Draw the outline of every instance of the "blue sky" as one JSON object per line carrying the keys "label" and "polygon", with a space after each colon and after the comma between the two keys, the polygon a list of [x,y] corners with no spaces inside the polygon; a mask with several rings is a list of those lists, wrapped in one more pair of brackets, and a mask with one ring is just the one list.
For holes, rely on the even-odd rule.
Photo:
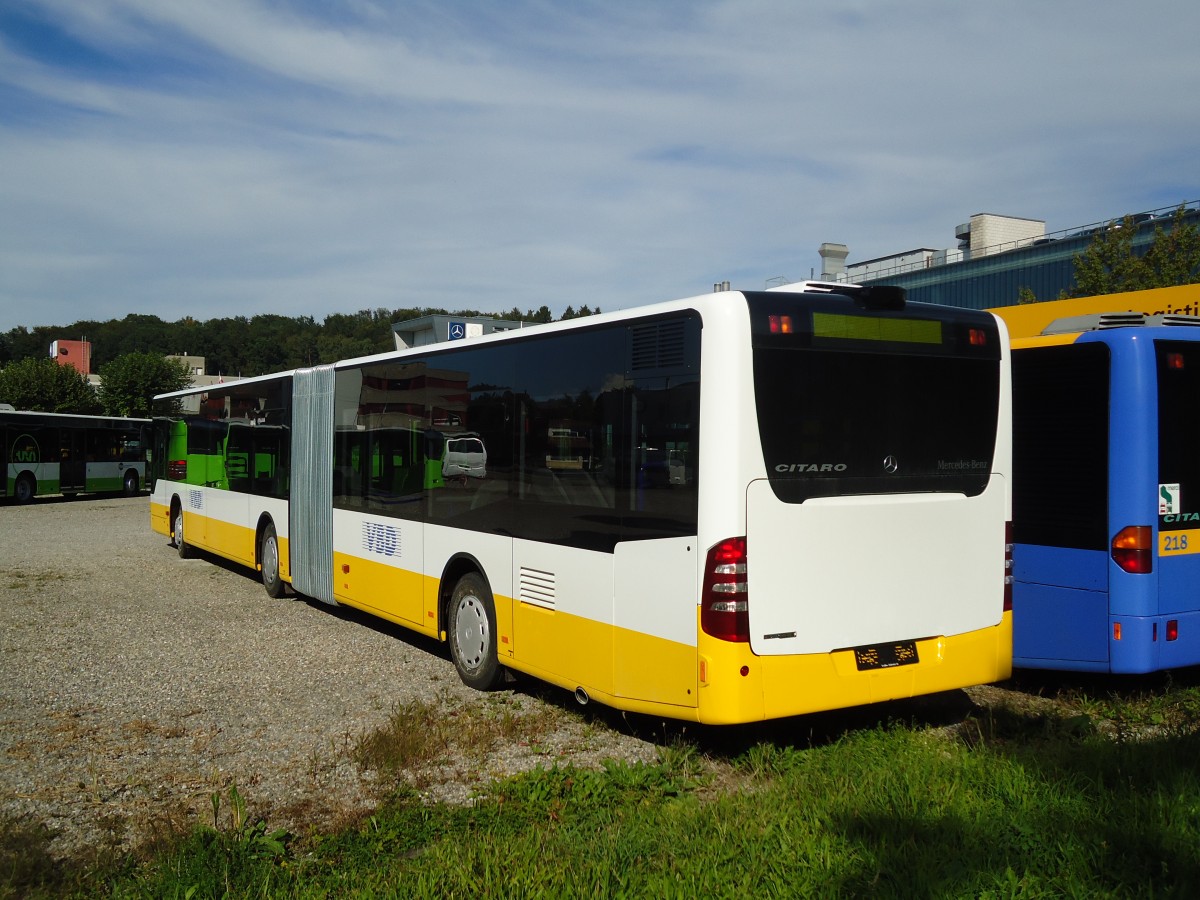
{"label": "blue sky", "polygon": [[315,316],[365,309],[428,306],[498,310],[587,305],[608,310],[707,292],[717,280],[755,289],[777,275],[798,281],[818,269],[821,242],[847,243],[852,262],[917,247],[953,247],[955,226],[982,212],[1042,219],[1052,231],[1200,198],[1200,71],[1195,50],[1200,4],[1187,0],[967,3],[938,0],[669,2],[274,0],[6,0],[0,7],[0,330],[149,313],[169,320],[272,313]]}

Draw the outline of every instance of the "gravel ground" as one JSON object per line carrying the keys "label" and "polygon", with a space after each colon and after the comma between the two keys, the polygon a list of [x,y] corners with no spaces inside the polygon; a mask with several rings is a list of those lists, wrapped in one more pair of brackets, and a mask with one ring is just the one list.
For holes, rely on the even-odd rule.
{"label": "gravel ground", "polygon": [[548,702],[526,689],[484,696],[463,686],[440,645],[365,616],[295,599],[270,600],[252,573],[207,556],[181,561],[165,538],[150,531],[147,496],[82,500],[40,500],[28,506],[0,505],[0,815],[46,823],[57,835],[52,850],[65,856],[102,843],[130,847],[164,826],[213,821],[211,794],[236,784],[252,815],[299,833],[351,819],[373,808],[384,789],[383,780],[353,763],[349,751],[362,736],[386,725],[397,706],[423,700],[459,713],[498,706],[517,715],[540,714],[537,741],[509,741],[485,759],[445,759],[436,773],[424,773],[417,786],[432,799],[464,802],[487,779],[559,761],[591,766],[606,758],[653,761],[657,747],[576,712],[556,694]]}

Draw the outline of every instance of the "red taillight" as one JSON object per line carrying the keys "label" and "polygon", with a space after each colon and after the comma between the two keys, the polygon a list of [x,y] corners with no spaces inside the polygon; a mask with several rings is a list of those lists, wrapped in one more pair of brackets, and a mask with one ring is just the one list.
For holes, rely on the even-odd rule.
{"label": "red taillight", "polygon": [[166,471],[168,479],[174,481],[185,481],[187,473],[187,462],[185,458],[184,460],[172,460],[167,463]]}
{"label": "red taillight", "polygon": [[1123,571],[1135,574],[1146,574],[1151,572],[1153,563],[1152,548],[1152,530],[1150,526],[1126,526],[1111,541],[1111,557]]}
{"label": "red taillight", "polygon": [[1166,354],[1167,365],[1170,370],[1183,370],[1185,367],[1185,361],[1182,353],[1174,352],[1170,352]]}
{"label": "red taillight", "polygon": [[793,332],[792,319],[790,315],[769,315],[768,318],[770,332],[774,334],[778,333],[789,334]]}
{"label": "red taillight", "polygon": [[1178,639],[1178,620],[1168,620],[1166,624],[1166,640],[1170,642]]}
{"label": "red taillight", "polygon": [[986,331],[982,329],[970,328],[968,332],[969,345],[974,346],[986,346],[987,342],[987,335]]}
{"label": "red taillight", "polygon": [[710,549],[706,559],[701,608],[701,627],[705,633],[722,640],[734,642],[749,642],[746,548],[745,537],[736,537],[721,541]]}
{"label": "red taillight", "polygon": [[1013,561],[1013,543],[1012,522],[1006,522],[1006,531],[1004,562],[1003,611],[1011,611],[1013,606],[1013,584],[1014,580]]}

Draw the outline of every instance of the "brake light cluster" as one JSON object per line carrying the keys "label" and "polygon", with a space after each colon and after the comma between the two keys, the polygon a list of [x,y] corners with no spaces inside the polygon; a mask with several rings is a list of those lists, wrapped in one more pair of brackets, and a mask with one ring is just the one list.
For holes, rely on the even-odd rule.
{"label": "brake light cluster", "polygon": [[770,332],[774,334],[788,334],[793,333],[793,324],[791,315],[777,315],[773,314],[768,316],[769,328]]}
{"label": "brake light cluster", "polygon": [[[1178,620],[1173,619],[1166,621],[1164,630],[1165,634],[1165,640],[1172,643],[1178,639]],[[1113,641],[1122,641],[1122,622],[1113,622]],[[1158,622],[1152,622],[1151,641],[1158,641]]]}
{"label": "brake light cluster", "polygon": [[734,537],[719,542],[708,551],[702,592],[701,627],[705,633],[722,640],[734,642],[749,642],[747,565],[746,538]]}
{"label": "brake light cluster", "polygon": [[166,468],[167,478],[173,481],[185,481],[187,473],[187,462],[184,458],[183,460],[174,460],[168,461]]}
{"label": "brake light cluster", "polygon": [[1153,538],[1151,526],[1126,526],[1111,541],[1111,558],[1123,571],[1135,574],[1147,574],[1152,571],[1153,561]]}

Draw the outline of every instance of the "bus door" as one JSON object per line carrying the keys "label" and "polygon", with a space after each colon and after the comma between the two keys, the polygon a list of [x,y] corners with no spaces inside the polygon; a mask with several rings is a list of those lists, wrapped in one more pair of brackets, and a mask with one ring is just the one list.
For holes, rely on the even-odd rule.
{"label": "bus door", "polygon": [[79,428],[61,428],[59,432],[60,438],[60,491],[64,493],[86,489],[86,442],[87,430]]}
{"label": "bus door", "polygon": [[[1017,347],[1013,354],[1013,613],[1014,663],[1019,666],[1105,671],[1110,666],[1110,579],[1120,576],[1110,557],[1110,539],[1129,521],[1110,527],[1110,469],[1121,473],[1114,486],[1127,478],[1128,461],[1110,468],[1110,403],[1114,383],[1122,380],[1107,341],[1092,338],[1081,342]],[[1129,430],[1129,424],[1112,420],[1117,434]],[[1127,576],[1133,580],[1116,585],[1117,592],[1145,577]]]}
{"label": "bus door", "polygon": [[[166,477],[168,463],[171,459],[170,452],[170,439],[173,426],[169,419],[155,419],[149,431],[150,449],[146,469],[146,476],[147,486],[151,491],[159,478]],[[186,456],[186,447],[183,455]]]}

